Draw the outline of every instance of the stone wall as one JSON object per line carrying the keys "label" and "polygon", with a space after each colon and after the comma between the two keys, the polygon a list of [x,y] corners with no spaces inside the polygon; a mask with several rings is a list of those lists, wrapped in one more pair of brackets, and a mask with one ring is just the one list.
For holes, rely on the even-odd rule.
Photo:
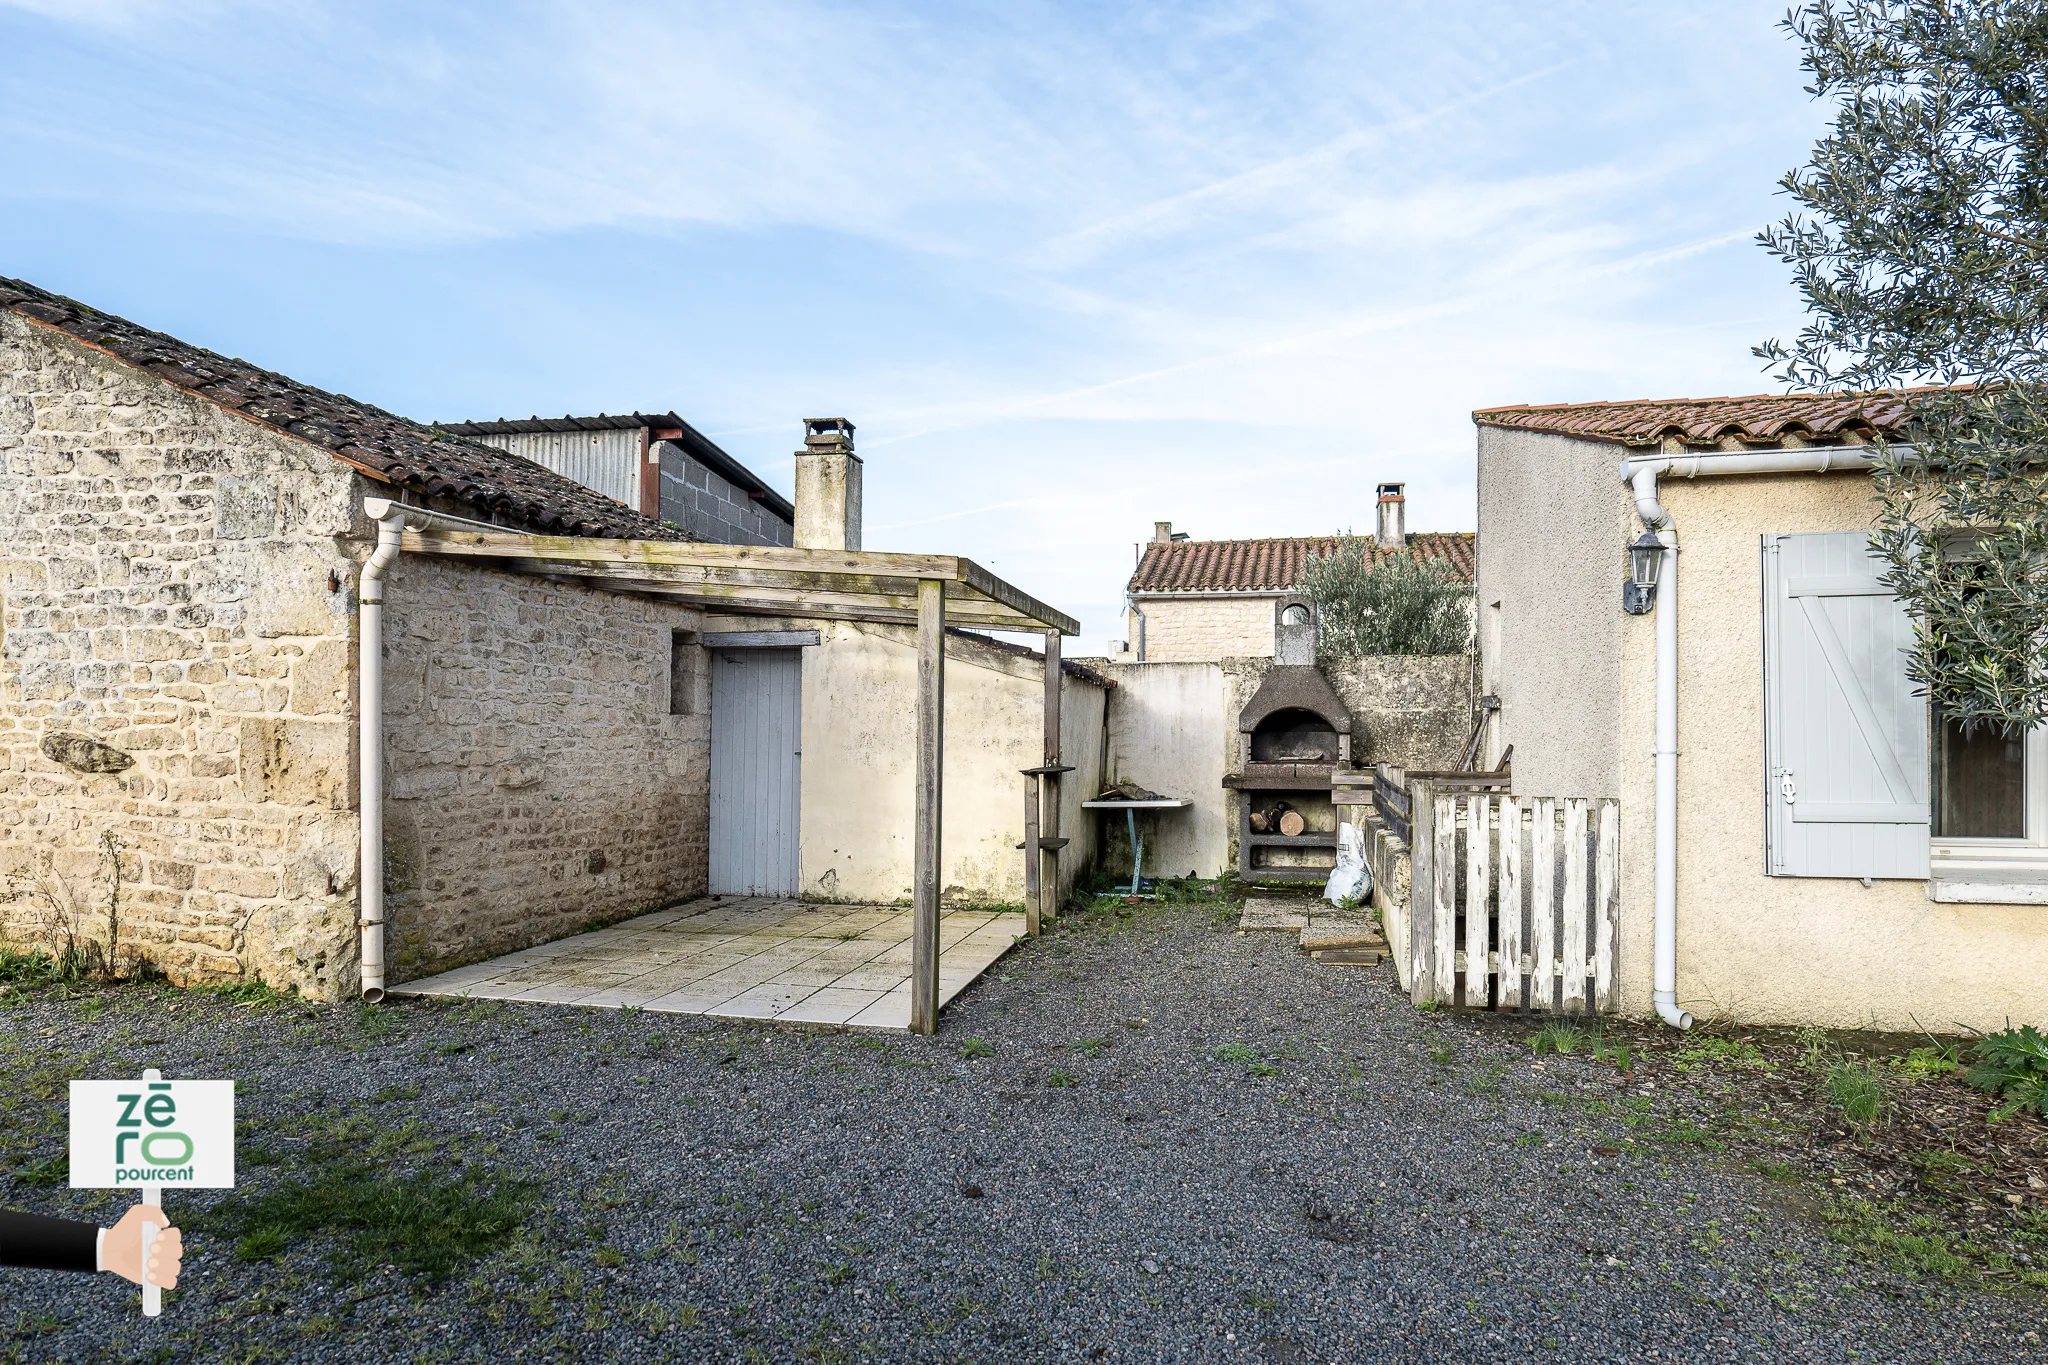
{"label": "stone wall", "polygon": [[[1144,662],[1215,662],[1230,657],[1273,655],[1275,596],[1234,597],[1139,598],[1136,602],[1144,617]],[[1134,616],[1127,619],[1130,649],[1138,649],[1140,625]]]}
{"label": "stone wall", "polygon": [[266,430],[17,315],[0,313],[0,938],[47,947],[51,915],[69,912],[80,934],[103,940],[113,906],[123,953],[146,955],[180,981],[259,978],[327,998],[354,985],[355,818],[351,735],[353,562],[341,538],[349,533],[355,476],[322,451]]}
{"label": "stone wall", "polygon": [[670,714],[672,632],[702,632],[702,613],[671,604],[417,555],[405,555],[390,574],[385,621],[387,964],[394,983],[559,937],[598,920],[649,910],[706,890],[709,754],[707,671],[700,663],[690,671],[687,715]]}

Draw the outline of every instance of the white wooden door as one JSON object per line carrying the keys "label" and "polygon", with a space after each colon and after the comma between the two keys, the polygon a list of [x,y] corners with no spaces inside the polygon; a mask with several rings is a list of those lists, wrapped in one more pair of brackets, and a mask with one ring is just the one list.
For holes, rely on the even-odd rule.
{"label": "white wooden door", "polygon": [[1921,879],[1928,875],[1929,790],[1926,705],[1906,675],[1906,658],[1914,638],[1910,618],[1879,577],[1883,569],[1862,532],[1774,535],[1764,540],[1766,749],[1768,873],[1786,876]]}
{"label": "white wooden door", "polygon": [[795,896],[798,889],[798,869],[801,655],[797,649],[721,650],[712,655],[709,888],[716,894]]}

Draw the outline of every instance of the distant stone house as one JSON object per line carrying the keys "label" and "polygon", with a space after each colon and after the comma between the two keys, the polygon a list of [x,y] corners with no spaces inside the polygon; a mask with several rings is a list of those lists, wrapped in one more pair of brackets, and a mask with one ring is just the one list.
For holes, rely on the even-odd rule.
{"label": "distant stone house", "polygon": [[[719,725],[763,711],[746,678],[776,672],[788,774],[776,792],[729,737],[748,796],[788,797],[791,818],[755,838],[744,801],[726,801],[728,841],[787,861],[787,877],[728,889],[907,896],[912,858],[908,835],[821,808],[828,872],[803,880],[797,783],[858,794],[853,813],[909,807],[910,768],[894,750],[911,709],[886,687],[917,672],[918,646],[897,644],[926,579],[946,587],[946,621],[1004,629],[1067,629],[1071,622],[963,559],[859,554],[857,458],[845,447],[800,453],[798,486],[836,490],[840,553],[702,542],[528,459],[209,352],[15,280],[0,279],[0,941],[46,945],[55,919],[153,960],[180,981],[259,979],[329,999],[360,986],[361,865],[381,868],[378,934],[393,983],[512,950],[760,875],[716,858]],[[948,809],[941,886],[952,899],[1017,899],[1019,830],[1020,767],[1040,761],[1041,691],[1010,651],[956,637],[944,653],[967,663],[944,704],[973,720],[946,737],[947,767],[1002,774],[1001,828],[981,829],[967,801]],[[1066,670],[1074,748],[1087,779],[1100,744],[1102,683]],[[870,728],[836,736],[833,708],[857,693]],[[393,552],[374,597],[363,574],[383,536]],[[368,603],[381,601],[381,650],[361,649]],[[374,843],[361,792],[381,784]],[[812,581],[866,585],[819,593],[788,585]],[[1092,853],[1083,831],[1062,876]],[[381,721],[362,703],[374,680]],[[833,753],[798,764],[810,742]]]}
{"label": "distant stone house", "polygon": [[445,423],[439,429],[527,458],[681,531],[692,540],[729,544],[794,545],[795,507],[758,476],[673,412]]}
{"label": "distant stone house", "polygon": [[[1200,542],[1173,530],[1170,522],[1159,522],[1126,586],[1126,633],[1109,655],[1118,662],[1212,662],[1231,657],[1271,657],[1274,646],[1274,605],[1297,590],[1309,560],[1334,555],[1350,538],[1326,536]],[[1472,533],[1406,533],[1404,484],[1379,485],[1377,532],[1370,540],[1376,561],[1403,554],[1446,565],[1459,580],[1471,581],[1475,539]]]}

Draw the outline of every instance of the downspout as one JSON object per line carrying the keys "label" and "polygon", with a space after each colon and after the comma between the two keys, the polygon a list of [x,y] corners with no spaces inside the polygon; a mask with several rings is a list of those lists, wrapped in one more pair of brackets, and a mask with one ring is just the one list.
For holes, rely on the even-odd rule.
{"label": "downspout", "polygon": [[359,573],[359,778],[360,829],[359,870],[361,989],[364,1000],[375,1003],[384,996],[384,905],[382,616],[385,575],[402,550],[402,531],[433,529],[506,534],[507,528],[398,503],[386,498],[365,498],[362,508],[378,529],[375,549]]}
{"label": "downspout", "polygon": [[384,996],[384,910],[382,617],[385,574],[400,552],[404,517],[388,499],[368,499],[363,506],[377,525],[376,547],[359,574],[359,741],[360,864],[359,869],[361,993],[364,1000],[375,1003]]}
{"label": "downspout", "polygon": [[1690,1029],[1694,1017],[1676,1005],[1677,716],[1677,626],[1678,548],[1675,521],[1657,499],[1657,480],[1663,464],[1648,464],[1626,473],[1643,526],[1654,532],[1663,548],[1656,590],[1655,796],[1654,811],[1654,935],[1653,1004],[1659,1017],[1677,1029]]}
{"label": "downspout", "polygon": [[1128,609],[1137,619],[1138,628],[1136,645],[1137,661],[1141,662],[1145,661],[1146,619],[1134,596],[1127,594],[1126,600]]}
{"label": "downspout", "polygon": [[[1639,517],[1664,547],[1656,591],[1656,663],[1653,1004],[1659,1017],[1680,1030],[1692,1027],[1694,1017],[1676,1004],[1676,933],[1678,636],[1677,631],[1678,542],[1674,519],[1658,500],[1658,478],[1666,474],[1686,478],[1746,474],[1825,473],[1834,469],[1869,470],[1879,463],[1867,447],[1836,446],[1633,458],[1621,462],[1621,477],[1631,488]],[[1893,450],[1906,451],[1912,447],[1894,444]]]}

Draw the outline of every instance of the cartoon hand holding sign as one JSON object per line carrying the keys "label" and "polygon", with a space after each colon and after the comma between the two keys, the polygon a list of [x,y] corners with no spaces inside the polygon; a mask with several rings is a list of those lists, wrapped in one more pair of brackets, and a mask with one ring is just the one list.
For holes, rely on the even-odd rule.
{"label": "cartoon hand holding sign", "polygon": [[[152,1068],[141,1081],[74,1081],[70,1083],[70,1183],[73,1188],[136,1188],[142,1199],[107,1236],[103,1251],[108,1267],[126,1275],[127,1247],[124,1231],[139,1220],[141,1233],[133,1278],[142,1284],[144,1316],[157,1316],[161,1310],[161,1291],[144,1269],[151,1266],[158,1236],[166,1226],[160,1208],[160,1187],[229,1188],[234,1184],[234,1083],[230,1081],[166,1081]],[[157,1263],[179,1256],[174,1228]]]}

